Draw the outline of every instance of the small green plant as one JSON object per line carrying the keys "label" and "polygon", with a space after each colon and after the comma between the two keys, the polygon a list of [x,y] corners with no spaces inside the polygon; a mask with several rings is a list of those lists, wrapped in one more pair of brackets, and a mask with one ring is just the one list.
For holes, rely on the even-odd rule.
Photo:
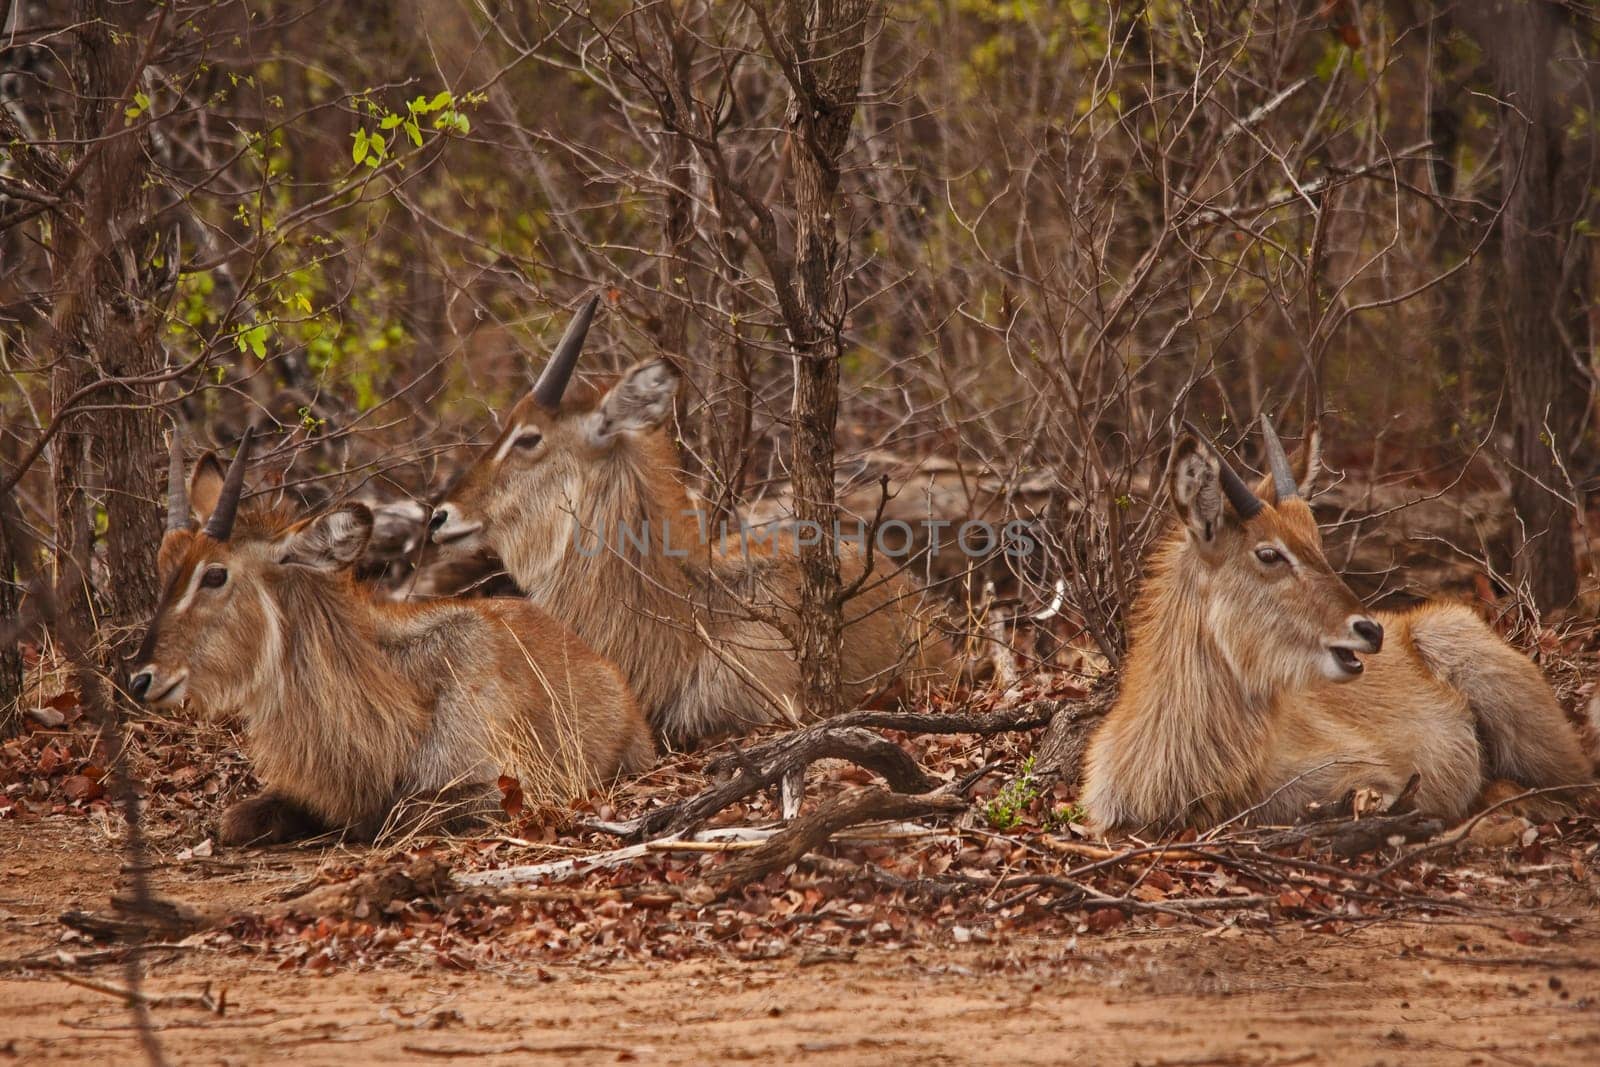
{"label": "small green plant", "polygon": [[1033,757],[1029,756],[1021,765],[1019,775],[1002,787],[984,807],[984,815],[992,828],[1003,831],[1011,830],[1019,824],[1031,803],[1040,796],[1040,787],[1033,775],[1034,764]]}
{"label": "small green plant", "polygon": [[1057,830],[1066,828],[1071,823],[1083,824],[1087,822],[1087,813],[1078,803],[1072,802],[1061,805],[1046,814],[1046,829]]}

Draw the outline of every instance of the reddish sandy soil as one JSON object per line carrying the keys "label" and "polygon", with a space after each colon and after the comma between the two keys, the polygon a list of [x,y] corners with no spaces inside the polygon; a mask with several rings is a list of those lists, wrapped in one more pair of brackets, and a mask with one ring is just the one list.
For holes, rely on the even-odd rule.
{"label": "reddish sandy soil", "polygon": [[[565,1062],[718,1062],[1254,1065],[1325,1064],[1592,1064],[1600,1062],[1600,935],[1589,922],[1555,939],[1532,939],[1513,921],[1501,926],[1391,923],[1334,936],[1290,927],[1273,931],[1156,930],[1107,936],[1014,939],[1008,942],[753,963],[715,959],[667,964],[537,965],[459,975],[430,964],[313,974],[277,971],[277,962],[205,947],[159,952],[146,985],[152,995],[226,991],[222,1016],[182,1003],[158,1003],[152,1010],[159,1038],[174,1063]],[[113,842],[88,820],[0,825],[0,958],[11,961],[49,951],[94,952],[94,946],[62,942],[61,911],[102,907],[121,863]],[[139,1049],[121,1000],[9,962],[0,974],[0,1056],[21,1063],[133,1063]],[[312,873],[329,853],[274,852],[162,867],[155,875],[157,889],[189,898],[256,904]],[[107,962],[66,972],[104,983],[122,983],[122,968]]]}

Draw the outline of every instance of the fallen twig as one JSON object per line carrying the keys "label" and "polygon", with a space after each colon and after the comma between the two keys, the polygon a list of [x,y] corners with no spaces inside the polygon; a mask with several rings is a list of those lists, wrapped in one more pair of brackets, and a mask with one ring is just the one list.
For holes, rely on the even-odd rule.
{"label": "fallen twig", "polygon": [[930,814],[955,814],[966,810],[967,802],[961,797],[946,793],[911,795],[891,792],[880,787],[869,787],[833,797],[811,814],[795,821],[753,851],[739,856],[716,871],[707,884],[715,897],[724,896],[745,885],[794,862],[826,841],[839,830],[865,822],[883,819],[901,819]]}
{"label": "fallen twig", "polygon": [[[561,880],[580,876],[602,869],[618,865],[652,854],[652,841],[609,851],[544,863],[473,872],[456,876],[455,883],[461,887],[479,888],[515,885],[532,881]],[[701,838],[709,842],[746,841],[760,841],[779,832],[772,829],[729,827],[706,830],[690,838]]]}
{"label": "fallen twig", "polygon": [[[73,953],[58,949],[51,952],[9,959],[0,959],[0,974],[26,970],[49,971],[61,971],[69,968],[98,966],[103,964],[123,962],[133,949],[132,945],[83,953]],[[196,947],[182,942],[145,943],[143,950],[148,953],[162,951],[192,951]]]}
{"label": "fallen twig", "polygon": [[148,1007],[197,1007],[221,1017],[227,1010],[227,995],[225,987],[219,995],[213,995],[209,982],[200,993],[150,994],[105,982],[60,972],[57,977],[64,982],[110,996],[118,997],[128,1003],[136,1001]]}

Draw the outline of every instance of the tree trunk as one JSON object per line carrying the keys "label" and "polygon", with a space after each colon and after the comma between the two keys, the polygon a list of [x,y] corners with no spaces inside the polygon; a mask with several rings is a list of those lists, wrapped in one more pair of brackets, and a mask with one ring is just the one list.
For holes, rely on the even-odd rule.
{"label": "tree trunk", "polygon": [[[20,633],[0,640],[0,741],[10,737],[20,730],[22,709],[20,705],[24,680]],[[18,565],[18,555],[23,546],[13,546],[7,532],[8,524],[0,522],[0,630],[8,629],[20,617],[22,598],[21,574]],[[0,478],[10,473],[14,459],[10,454],[10,437],[0,433]],[[0,509],[8,509],[12,502],[0,496]],[[13,413],[0,407],[0,414],[10,418]]]}
{"label": "tree trunk", "polygon": [[[163,365],[156,334],[161,319],[154,265],[163,251],[149,223],[145,137],[127,127],[124,111],[136,82],[143,6],[91,0],[76,5],[74,66],[78,82],[75,127],[90,156],[78,185],[78,225],[62,227],[53,282],[60,296],[51,326],[58,364],[52,381],[53,405],[60,414],[76,390],[98,380],[154,375]],[[59,605],[67,624],[86,637],[101,629],[103,667],[120,675],[119,647],[153,606],[156,598],[155,556],[161,535],[162,450],[159,419],[148,390],[121,387],[102,390],[93,397],[99,412],[71,414],[56,443],[54,468]],[[97,460],[104,490],[106,583],[96,591],[92,560],[95,519],[90,480]]]}
{"label": "tree trunk", "polygon": [[788,34],[791,89],[790,123],[796,241],[794,284],[804,322],[789,325],[794,382],[791,409],[791,472],[798,527],[821,535],[798,538],[801,576],[797,648],[802,688],[809,716],[826,717],[839,711],[841,620],[840,583],[835,526],[834,442],[846,306],[844,256],[835,209],[840,176],[839,164],[857,108],[869,4],[863,0],[792,0],[784,12]]}
{"label": "tree trunk", "polygon": [[1561,131],[1553,122],[1549,63],[1556,46],[1557,17],[1546,3],[1518,5],[1516,13],[1488,12],[1478,37],[1493,63],[1503,98],[1502,171],[1510,186],[1501,226],[1505,295],[1503,330],[1513,443],[1512,500],[1522,528],[1516,545],[1516,578],[1543,611],[1568,606],[1577,594],[1577,577],[1573,535],[1574,514],[1564,469],[1582,425],[1587,390],[1557,327],[1568,298],[1561,285],[1561,237],[1557,203]]}

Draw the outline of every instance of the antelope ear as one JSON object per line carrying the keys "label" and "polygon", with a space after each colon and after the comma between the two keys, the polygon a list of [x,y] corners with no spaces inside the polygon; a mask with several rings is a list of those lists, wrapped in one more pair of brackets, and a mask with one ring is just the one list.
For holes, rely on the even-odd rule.
{"label": "antelope ear", "polygon": [[320,570],[335,571],[351,565],[362,556],[371,537],[374,523],[372,512],[363,504],[351,504],[301,523],[292,529],[283,542],[283,552],[280,563],[312,567]]}
{"label": "antelope ear", "polygon": [[651,430],[663,424],[670,415],[680,382],[678,371],[664,360],[652,360],[631,367],[602,398],[597,411],[598,419],[592,432],[596,443],[605,443],[621,433]]}
{"label": "antelope ear", "polygon": [[1191,540],[1203,551],[1215,547],[1222,532],[1225,514],[1219,466],[1212,453],[1191,434],[1184,434],[1176,444],[1168,467],[1168,487],[1176,514],[1187,530]]}
{"label": "antelope ear", "polygon": [[1322,462],[1320,438],[1320,427],[1312,426],[1306,435],[1301,452],[1296,461],[1296,474],[1302,497],[1309,499],[1322,472]]}
{"label": "antelope ear", "polygon": [[225,468],[214,452],[207,452],[197,463],[191,476],[188,496],[191,506],[200,524],[204,525],[214,510],[219,498],[225,478]]}

